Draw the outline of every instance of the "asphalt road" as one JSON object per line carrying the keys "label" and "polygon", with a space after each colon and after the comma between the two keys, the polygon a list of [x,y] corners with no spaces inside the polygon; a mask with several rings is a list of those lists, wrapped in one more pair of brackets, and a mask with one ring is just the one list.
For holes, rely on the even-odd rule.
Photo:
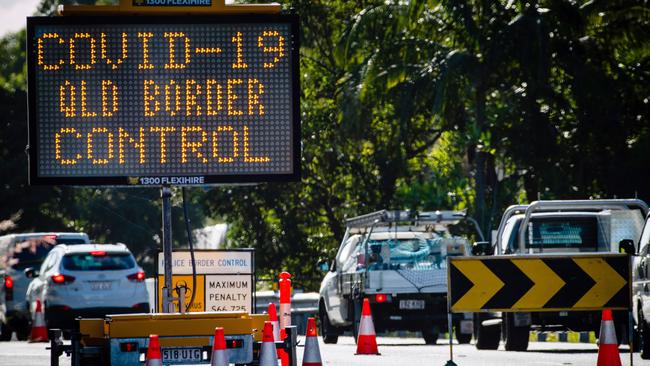
{"label": "asphalt road", "polygon": [[[356,348],[354,341],[351,337],[341,337],[337,345],[319,344],[324,365],[349,366],[377,365],[395,366],[445,365],[449,357],[449,348],[440,340],[436,346],[426,346],[419,338],[396,338],[378,337],[380,356],[354,356]],[[597,354],[596,344],[548,343],[530,343],[529,352],[477,351],[473,345],[455,345],[454,350],[454,361],[459,366],[495,366],[564,365],[596,366]],[[42,366],[49,365],[49,352],[46,348],[46,343],[33,344],[14,341],[0,344],[0,366]],[[649,365],[649,361],[641,360],[637,352],[634,356],[634,365]],[[60,365],[70,365],[69,358],[61,356]],[[629,354],[622,354],[623,365],[629,365]],[[303,348],[299,346],[299,366],[302,362],[302,354]],[[626,352],[625,348],[621,347],[621,352]]]}

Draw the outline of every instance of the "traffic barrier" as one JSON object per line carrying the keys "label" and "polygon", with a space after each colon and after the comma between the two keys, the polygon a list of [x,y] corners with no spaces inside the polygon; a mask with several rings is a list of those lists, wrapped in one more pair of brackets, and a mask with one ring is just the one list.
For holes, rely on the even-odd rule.
{"label": "traffic barrier", "polygon": [[42,308],[41,301],[37,299],[34,314],[32,321],[32,326],[30,335],[29,342],[48,342],[48,332],[43,313]]}
{"label": "traffic barrier", "polygon": [[604,309],[602,312],[602,317],[599,338],[599,345],[597,366],[621,366],[621,362],[615,330],[611,309]]}
{"label": "traffic barrier", "polygon": [[360,322],[357,341],[357,350],[356,355],[365,355],[369,354],[374,355],[380,355],[377,345],[376,336],[369,301],[366,297],[363,302],[362,312]]}
{"label": "traffic barrier", "polygon": [[[290,280],[291,274],[287,272],[283,272],[279,274],[280,310],[280,317],[279,321],[280,327],[280,336],[283,341],[286,337],[286,328],[291,325],[291,285],[292,281]],[[277,353],[281,361],[281,366],[289,366],[289,358],[287,352],[283,349],[279,349]]]}
{"label": "traffic barrier", "polygon": [[596,336],[594,332],[582,331],[584,332],[566,331],[531,331],[529,337],[529,342],[546,342],[551,343],[555,342],[576,343],[581,343],[596,344]]}
{"label": "traffic barrier", "polygon": [[303,366],[322,366],[322,361],[321,359],[318,341],[318,337],[316,325],[315,318],[312,317],[308,318],[306,335],[304,351],[303,360]]}
{"label": "traffic barrier", "polygon": [[262,344],[260,350],[259,362],[259,366],[277,366],[278,355],[275,344],[273,336],[273,327],[271,321],[265,321],[263,331],[263,335]]}
{"label": "traffic barrier", "polygon": [[153,334],[149,336],[149,342],[146,355],[146,362],[145,366],[163,366],[162,362],[160,344],[158,335]]}
{"label": "traffic barrier", "polygon": [[269,320],[270,320],[273,326],[273,331],[274,341],[277,342],[282,341],[282,338],[280,336],[280,326],[279,321],[277,315],[276,307],[274,303],[269,303],[267,312],[269,316]]}
{"label": "traffic barrier", "polygon": [[224,330],[222,327],[216,327],[215,330],[211,358],[211,366],[229,366],[229,358],[227,350],[226,345]]}

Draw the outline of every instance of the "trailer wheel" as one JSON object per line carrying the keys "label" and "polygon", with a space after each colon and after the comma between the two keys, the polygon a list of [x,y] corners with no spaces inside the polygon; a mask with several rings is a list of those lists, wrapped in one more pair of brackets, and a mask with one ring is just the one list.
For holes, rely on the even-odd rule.
{"label": "trailer wheel", "polygon": [[439,331],[437,327],[433,327],[429,329],[422,330],[422,336],[425,342],[425,344],[430,345],[434,345],[436,344],[439,337]]}
{"label": "trailer wheel", "polygon": [[476,327],[476,348],[479,350],[497,350],[499,346],[501,335],[501,325],[499,321],[495,319],[493,323],[483,324],[481,317],[478,317],[478,323]]}
{"label": "trailer wheel", "polygon": [[460,320],[457,320],[453,322],[455,337],[459,344],[466,344],[470,343],[472,338],[472,334],[467,334],[461,333]]}
{"label": "trailer wheel", "polygon": [[514,315],[516,314],[510,313],[506,313],[504,319],[503,330],[505,343],[505,347],[506,351],[526,351],[528,347],[529,339],[530,325],[519,327],[515,326]]}

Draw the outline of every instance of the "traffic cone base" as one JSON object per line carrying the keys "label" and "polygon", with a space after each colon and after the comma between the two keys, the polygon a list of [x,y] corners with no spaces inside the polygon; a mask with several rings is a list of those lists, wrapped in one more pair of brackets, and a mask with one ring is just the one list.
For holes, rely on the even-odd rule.
{"label": "traffic cone base", "polygon": [[37,299],[34,314],[32,321],[32,326],[29,338],[29,342],[48,342],[48,332],[46,324],[44,319],[44,315],[42,310],[41,301]]}
{"label": "traffic cone base", "polygon": [[363,302],[362,314],[359,327],[357,342],[357,350],[356,355],[380,355],[377,345],[376,339],[376,335],[372,318],[372,316],[368,299],[366,298]]}
{"label": "traffic cone base", "polygon": [[303,361],[302,366],[322,366],[322,361],[321,359],[318,341],[318,337],[316,325],[315,318],[312,317],[308,318],[306,336],[304,350]]}
{"label": "traffic cone base", "polygon": [[273,334],[273,327],[271,321],[266,321],[264,325],[263,332],[263,338],[259,356],[259,366],[277,366],[278,355],[274,341]]}
{"label": "traffic cone base", "polygon": [[162,362],[160,344],[158,335],[153,335],[153,334],[149,336],[149,343],[147,349],[145,366],[163,366]]}
{"label": "traffic cone base", "polygon": [[222,327],[216,327],[213,342],[212,352],[211,359],[211,366],[229,366],[229,356],[227,351],[224,330]]}
{"label": "traffic cone base", "polygon": [[597,366],[622,366],[621,362],[615,330],[614,322],[613,321],[611,309],[603,309],[599,338],[599,345]]}

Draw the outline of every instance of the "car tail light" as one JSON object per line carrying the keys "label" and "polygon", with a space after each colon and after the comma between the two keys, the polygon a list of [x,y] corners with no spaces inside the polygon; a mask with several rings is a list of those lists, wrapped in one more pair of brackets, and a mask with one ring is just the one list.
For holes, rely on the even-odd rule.
{"label": "car tail light", "polygon": [[74,282],[75,278],[76,277],[60,274],[56,273],[58,274],[53,275],[50,277],[53,283],[58,284],[68,284]]}
{"label": "car tail light", "polygon": [[12,276],[6,275],[4,279],[5,295],[5,301],[12,301],[13,299],[13,292],[14,284]]}
{"label": "car tail light", "polygon": [[383,303],[387,301],[388,299],[386,294],[376,294],[375,297],[375,301],[378,303]]}
{"label": "car tail light", "polygon": [[133,309],[139,309],[143,310],[147,308],[148,308],[149,304],[147,303],[137,303],[132,306]]}
{"label": "car tail light", "polygon": [[241,348],[243,347],[243,340],[239,339],[234,339],[230,340],[226,340],[226,346],[228,349]]}
{"label": "car tail light", "polygon": [[91,256],[100,257],[106,256],[106,251],[91,251],[90,254]]}
{"label": "car tail light", "polygon": [[145,274],[143,271],[139,271],[139,272],[129,275],[127,277],[130,281],[137,282],[143,282],[145,279]]}
{"label": "car tail light", "polygon": [[120,343],[120,351],[123,352],[135,352],[139,350],[139,346],[138,342],[124,342]]}

